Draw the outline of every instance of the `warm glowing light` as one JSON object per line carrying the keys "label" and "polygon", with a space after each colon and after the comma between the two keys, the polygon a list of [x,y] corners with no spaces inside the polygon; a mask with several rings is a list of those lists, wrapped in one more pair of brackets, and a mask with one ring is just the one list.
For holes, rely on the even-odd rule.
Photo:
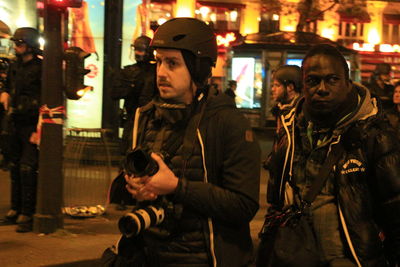
{"label": "warm glowing light", "polygon": [[238,12],[236,11],[231,11],[230,14],[230,20],[232,21],[236,21],[238,16]]}
{"label": "warm glowing light", "polygon": [[175,11],[175,17],[194,17],[195,13],[195,0],[176,0]]}
{"label": "warm glowing light", "polygon": [[275,21],[279,21],[279,15],[277,14],[273,14],[272,16],[272,20]]}
{"label": "warm glowing light", "polygon": [[17,27],[24,27],[28,25],[29,25],[29,24],[26,18],[22,13],[18,19],[17,19],[16,23]]}
{"label": "warm glowing light", "polygon": [[235,34],[231,32],[232,33],[228,33],[224,36],[220,35],[217,35],[216,40],[217,38],[217,45],[219,46],[223,46],[228,47],[230,43],[236,40],[236,38]]}
{"label": "warm glowing light", "polygon": [[38,39],[40,46],[40,48],[43,49],[45,44],[45,39],[43,37],[39,37],[39,41]]}
{"label": "warm glowing light", "polygon": [[286,25],[283,27],[283,31],[294,32],[295,30],[295,26],[293,25]]}
{"label": "warm glowing light", "polygon": [[200,7],[199,11],[202,17],[202,18],[206,18],[210,12],[210,8],[206,6],[201,6],[203,7]]}
{"label": "warm glowing light", "polygon": [[400,52],[400,45],[396,44],[395,45],[385,44],[380,44],[379,49],[380,52]]}
{"label": "warm glowing light", "polygon": [[216,15],[217,14],[214,13],[210,14],[210,17],[211,21],[215,22],[216,20]]}
{"label": "warm glowing light", "polygon": [[321,36],[329,39],[333,39],[334,37],[335,31],[331,28],[324,28],[323,30],[322,28],[321,35]]}
{"label": "warm glowing light", "polygon": [[167,19],[163,18],[159,18],[157,21],[158,25],[161,25],[167,21]]}
{"label": "warm glowing light", "polygon": [[368,42],[372,44],[379,44],[380,42],[380,36],[378,30],[376,28],[372,28],[368,33]]}
{"label": "warm glowing light", "polygon": [[363,51],[374,52],[375,50],[375,44],[367,43],[360,44],[358,43],[353,43],[353,49],[359,51]]}

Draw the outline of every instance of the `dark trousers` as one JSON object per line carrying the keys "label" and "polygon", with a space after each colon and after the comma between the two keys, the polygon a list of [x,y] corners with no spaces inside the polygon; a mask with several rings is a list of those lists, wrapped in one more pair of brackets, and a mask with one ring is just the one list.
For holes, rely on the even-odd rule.
{"label": "dark trousers", "polygon": [[10,141],[12,149],[10,152],[10,158],[11,162],[10,166],[11,186],[11,208],[24,215],[32,216],[35,213],[36,199],[37,171],[38,167],[38,158],[39,154],[36,146],[28,141],[32,133],[36,130],[36,126],[32,125],[20,125],[16,124],[13,134]]}

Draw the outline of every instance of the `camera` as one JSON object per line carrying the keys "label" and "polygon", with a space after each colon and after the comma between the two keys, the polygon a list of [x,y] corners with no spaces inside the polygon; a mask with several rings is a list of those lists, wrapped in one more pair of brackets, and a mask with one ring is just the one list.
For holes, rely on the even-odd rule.
{"label": "camera", "polygon": [[124,169],[125,173],[129,175],[133,175],[136,177],[148,176],[152,176],[159,171],[159,167],[156,161],[151,157],[150,153],[142,149],[139,148],[132,151],[133,152],[129,152],[125,159],[124,164]]}
{"label": "camera", "polygon": [[127,237],[131,237],[140,234],[144,230],[152,226],[158,225],[163,222],[165,217],[164,210],[162,207],[151,205],[138,209],[126,214],[119,220],[118,224],[120,232]]}

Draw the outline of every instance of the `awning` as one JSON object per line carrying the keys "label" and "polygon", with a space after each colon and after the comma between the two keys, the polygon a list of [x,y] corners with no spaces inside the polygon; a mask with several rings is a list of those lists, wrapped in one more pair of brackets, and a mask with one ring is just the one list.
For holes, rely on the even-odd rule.
{"label": "awning", "polygon": [[355,23],[370,23],[371,21],[371,19],[367,11],[362,11],[355,13],[354,13],[347,11],[339,11],[340,19],[340,20],[344,22]]}
{"label": "awning", "polygon": [[322,37],[317,34],[309,32],[286,32],[283,31],[279,32],[267,34],[259,33],[250,34],[245,36],[242,44],[236,47],[238,48],[243,47],[254,48],[258,47],[262,49],[266,49],[266,45],[271,48],[286,49],[290,48],[299,49],[308,49],[312,46],[318,44],[329,44],[336,47],[342,52],[353,53],[357,53],[353,50],[345,47],[327,38]]}

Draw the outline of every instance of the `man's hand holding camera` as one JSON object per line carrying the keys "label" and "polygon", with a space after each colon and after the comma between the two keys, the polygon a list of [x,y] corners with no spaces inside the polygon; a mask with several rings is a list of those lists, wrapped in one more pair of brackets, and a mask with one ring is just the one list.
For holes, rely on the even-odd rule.
{"label": "man's hand holding camera", "polygon": [[155,153],[151,153],[151,157],[158,163],[159,169],[157,173],[151,176],[136,177],[132,175],[125,175],[125,179],[127,183],[127,189],[133,196],[135,198],[140,201],[147,200],[154,200],[160,195],[165,195],[174,192],[178,184],[178,179],[165,163],[159,155]]}

